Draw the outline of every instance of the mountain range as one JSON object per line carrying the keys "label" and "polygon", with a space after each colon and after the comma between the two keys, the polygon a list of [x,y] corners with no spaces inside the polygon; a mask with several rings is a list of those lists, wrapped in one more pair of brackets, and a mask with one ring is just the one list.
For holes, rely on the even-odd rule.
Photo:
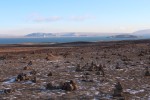
{"label": "mountain range", "polygon": [[[99,33],[89,32],[85,33],[87,32],[79,32],[81,33],[77,32],[71,32],[57,33],[49,33],[37,32],[35,33],[31,33],[24,36],[22,37],[29,38],[37,38],[52,37],[86,37],[90,36],[88,37],[93,36],[103,36],[100,34],[105,34],[103,33]],[[130,33],[106,33],[109,34],[118,34],[113,36],[108,36],[111,37],[115,37],[113,38],[120,37],[131,38],[144,37],[148,37],[146,36],[150,37],[150,29],[146,29],[144,30],[140,30]],[[7,35],[3,36],[5,35],[1,35],[0,37],[7,37],[5,36]],[[6,36],[8,37],[10,37],[10,36]],[[18,36],[13,36],[16,37]],[[12,35],[11,37],[13,37]]]}
{"label": "mountain range", "polygon": [[133,32],[132,34],[140,36],[140,35],[143,36],[150,36],[150,29],[144,29],[146,30],[141,30]]}
{"label": "mountain range", "polygon": [[85,36],[83,37],[88,36],[96,36],[91,34],[89,35],[86,33],[83,34],[83,33],[67,32],[68,33],[41,33],[37,32],[39,33],[31,33],[24,36],[25,37],[34,38],[38,38],[51,37],[78,37]]}
{"label": "mountain range", "polygon": [[36,37],[34,38],[38,37],[36,38],[41,37],[48,37],[57,36],[52,33],[32,33],[30,34],[25,35],[25,37]]}
{"label": "mountain range", "polygon": [[114,35],[107,38],[140,38],[140,36],[133,35],[127,34],[123,34],[119,35]]}

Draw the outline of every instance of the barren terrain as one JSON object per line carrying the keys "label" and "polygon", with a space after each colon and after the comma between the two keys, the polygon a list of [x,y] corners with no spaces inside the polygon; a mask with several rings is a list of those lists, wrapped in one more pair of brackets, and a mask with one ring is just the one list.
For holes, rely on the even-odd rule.
{"label": "barren terrain", "polygon": [[[124,100],[150,100],[150,76],[145,75],[146,71],[150,70],[150,40],[137,40],[133,41],[97,42],[79,42],[59,44],[29,44],[11,45],[0,45],[0,100]],[[65,90],[60,88],[56,88],[48,89],[46,87],[49,82],[55,87],[62,86],[63,83],[71,81],[69,80],[73,80],[77,86],[77,90]],[[121,97],[114,97],[114,93],[115,87],[118,82],[121,84],[122,88]],[[18,75],[22,73],[26,74],[30,78],[19,81],[17,79]],[[98,70],[98,66],[103,68]]]}

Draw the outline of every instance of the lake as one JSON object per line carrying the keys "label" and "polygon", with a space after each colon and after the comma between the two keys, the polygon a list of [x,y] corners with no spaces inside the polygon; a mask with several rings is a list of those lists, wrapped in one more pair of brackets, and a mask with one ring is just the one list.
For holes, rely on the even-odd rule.
{"label": "lake", "polygon": [[54,43],[63,43],[70,42],[85,41],[93,42],[100,41],[110,41],[125,40],[132,40],[143,39],[147,39],[150,37],[135,38],[111,38],[103,37],[97,36],[99,37],[58,37],[42,38],[0,38],[0,44],[13,44],[28,43],[49,43],[47,42]]}

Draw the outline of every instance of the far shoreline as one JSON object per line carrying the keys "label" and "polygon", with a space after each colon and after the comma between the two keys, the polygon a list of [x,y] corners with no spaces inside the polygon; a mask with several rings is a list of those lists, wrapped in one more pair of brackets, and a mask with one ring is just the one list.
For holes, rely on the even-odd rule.
{"label": "far shoreline", "polygon": [[139,43],[150,43],[150,39],[136,39],[134,40],[118,40],[102,41],[81,41],[65,42],[61,43],[57,42],[37,42],[39,43],[35,42],[30,42],[22,43],[6,44],[0,44],[0,47],[56,47],[60,46],[64,47],[62,46],[68,46],[66,45],[71,46],[77,46],[75,45],[80,46],[86,46],[91,45],[89,46],[96,45],[100,45],[104,44],[102,45],[113,44],[117,44],[132,43],[130,44]]}

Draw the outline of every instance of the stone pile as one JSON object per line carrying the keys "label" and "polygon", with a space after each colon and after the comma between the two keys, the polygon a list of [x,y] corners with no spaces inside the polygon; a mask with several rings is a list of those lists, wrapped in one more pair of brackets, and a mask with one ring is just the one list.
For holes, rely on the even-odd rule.
{"label": "stone pile", "polygon": [[146,76],[150,76],[150,73],[148,67],[146,67],[145,77]]}
{"label": "stone pile", "polygon": [[123,96],[122,95],[123,89],[119,81],[115,86],[114,93],[113,94],[113,98],[117,98],[119,100],[124,100]]}
{"label": "stone pile", "polygon": [[18,75],[16,79],[16,81],[23,81],[31,79],[27,76],[27,74],[22,73]]}
{"label": "stone pile", "polygon": [[69,81],[71,82],[65,82],[61,85],[60,86],[56,86],[51,83],[49,83],[46,85],[46,89],[52,90],[55,89],[61,89],[67,91],[72,91],[77,90],[77,84],[72,80]]}

